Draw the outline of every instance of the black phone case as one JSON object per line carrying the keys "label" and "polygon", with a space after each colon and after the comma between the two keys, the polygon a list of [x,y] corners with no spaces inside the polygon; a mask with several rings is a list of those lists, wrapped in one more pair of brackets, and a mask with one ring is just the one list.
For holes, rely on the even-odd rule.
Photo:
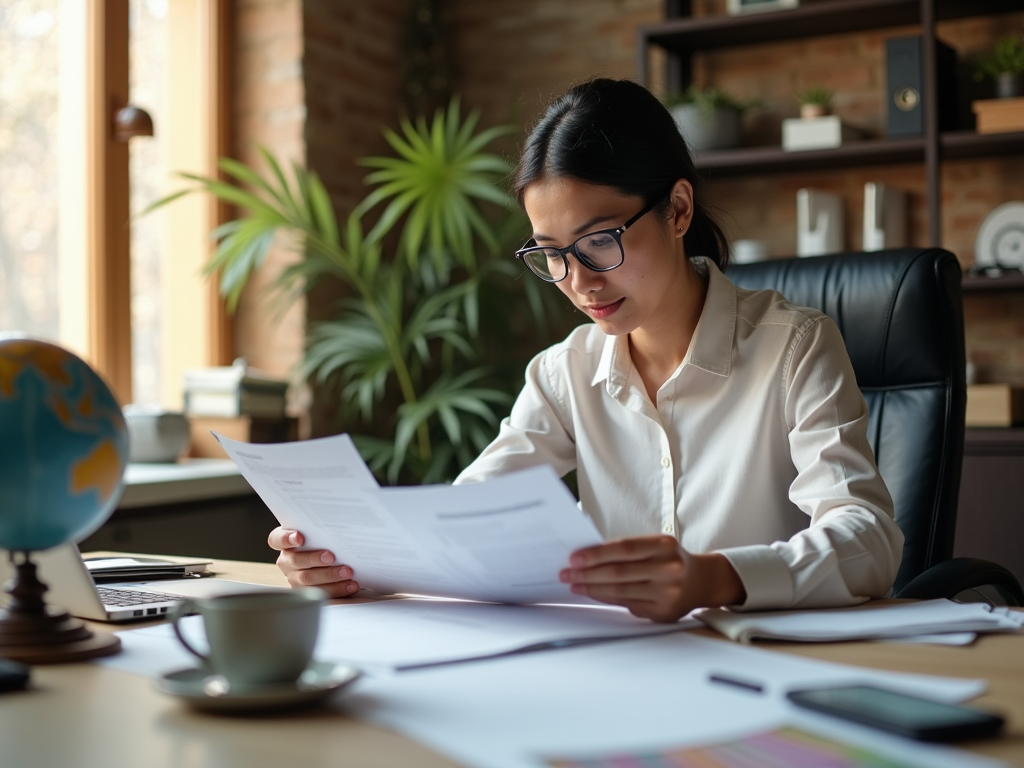
{"label": "black phone case", "polygon": [[[787,698],[798,706],[814,711],[829,715],[919,741],[936,742],[947,742],[992,736],[1000,731],[1004,724],[1004,719],[997,715],[979,710],[951,705],[956,709],[962,710],[964,714],[964,722],[952,722],[937,726],[920,726],[916,727],[896,721],[880,718],[871,712],[835,706],[805,696],[812,695],[818,691],[810,690],[791,691],[786,694]],[[912,699],[905,694],[897,694]]]}

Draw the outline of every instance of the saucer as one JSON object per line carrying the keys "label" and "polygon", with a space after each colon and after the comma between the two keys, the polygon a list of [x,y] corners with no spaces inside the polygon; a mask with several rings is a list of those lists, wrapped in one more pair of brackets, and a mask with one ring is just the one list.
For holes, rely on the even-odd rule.
{"label": "saucer", "polygon": [[224,676],[211,674],[209,669],[188,668],[165,674],[154,680],[157,689],[180,699],[194,708],[208,710],[234,711],[290,708],[312,704],[349,685],[361,676],[360,670],[349,665],[313,661],[297,680],[291,683],[247,687],[242,690],[232,690]]}

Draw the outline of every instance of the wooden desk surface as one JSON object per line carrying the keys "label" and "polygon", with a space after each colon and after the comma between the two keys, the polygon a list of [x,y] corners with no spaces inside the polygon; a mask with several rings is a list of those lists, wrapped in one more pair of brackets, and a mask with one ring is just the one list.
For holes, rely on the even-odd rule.
{"label": "wooden desk surface", "polygon": [[[262,766],[309,768],[336,766],[451,768],[455,763],[399,735],[328,709],[260,716],[232,716],[195,713],[156,691],[147,678],[86,663],[34,667],[31,691],[0,695],[0,764],[7,768],[94,768],[258,768]],[[973,751],[1024,767],[1024,635],[989,635],[967,648],[876,643],[803,644],[767,643],[761,647],[819,659],[890,670],[988,679],[990,691],[974,703],[1003,713],[1008,721],[1003,738],[963,745]],[[286,584],[275,565],[216,560],[214,567],[221,577],[266,584]],[[696,631],[711,637],[720,637],[706,629]],[[110,630],[111,625],[93,624],[95,628]]]}

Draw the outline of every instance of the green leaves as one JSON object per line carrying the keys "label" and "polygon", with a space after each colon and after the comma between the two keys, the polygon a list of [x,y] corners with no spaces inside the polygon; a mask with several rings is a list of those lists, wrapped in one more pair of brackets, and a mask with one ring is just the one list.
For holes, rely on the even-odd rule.
{"label": "green leaves", "polygon": [[[281,272],[274,285],[283,303],[292,302],[323,276],[334,276],[346,289],[331,319],[309,325],[301,374],[324,392],[334,393],[347,429],[366,426],[370,433],[354,437],[369,466],[391,483],[448,481],[492,439],[518,381],[498,374],[482,350],[502,350],[516,301],[508,288],[522,271],[512,258],[492,258],[502,248],[511,253],[524,228],[501,184],[510,171],[508,163],[485,148],[514,129],[505,125],[477,132],[478,112],[462,120],[457,98],[431,119],[402,120],[399,131],[383,131],[395,156],[366,158],[362,163],[374,169],[366,178],[374,188],[339,227],[329,192],[314,172],[294,165],[287,172],[268,151],[262,150],[263,174],[233,159],[220,160],[225,180],[180,174],[191,186],[158,202],[150,210],[194,192],[210,194],[239,208],[239,216],[211,233],[217,245],[206,274],[219,274],[221,290],[234,310],[248,281],[274,243],[295,249],[302,257]],[[540,321],[544,314],[544,302],[534,290],[526,301]],[[397,227],[398,256],[386,259],[383,247]],[[384,206],[368,234],[364,231],[363,218],[383,202]]]}
{"label": "green leaves", "polygon": [[361,164],[378,169],[365,177],[368,184],[380,185],[356,208],[361,213],[389,200],[367,239],[377,243],[404,215],[406,219],[399,246],[400,252],[412,267],[424,256],[432,259],[440,272],[444,261],[451,256],[466,269],[475,269],[477,262],[473,239],[478,239],[493,255],[500,245],[494,230],[477,208],[477,201],[485,201],[506,209],[511,207],[510,197],[498,184],[512,170],[505,161],[496,155],[484,153],[482,149],[499,137],[513,131],[512,126],[500,126],[473,134],[480,114],[473,112],[464,122],[460,121],[459,102],[456,97],[445,112],[439,110],[429,125],[425,118],[401,121],[401,134],[386,129],[385,138],[399,157],[366,157]]}

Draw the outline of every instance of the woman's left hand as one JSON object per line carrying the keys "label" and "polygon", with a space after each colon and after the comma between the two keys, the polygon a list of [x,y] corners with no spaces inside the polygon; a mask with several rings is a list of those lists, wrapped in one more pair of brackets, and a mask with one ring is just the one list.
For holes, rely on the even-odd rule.
{"label": "woman's left hand", "polygon": [[694,555],[683,549],[672,536],[658,535],[621,539],[574,552],[570,559],[570,567],[560,572],[560,580],[571,585],[572,591],[602,602],[623,606],[636,616],[662,622],[673,622],[699,607],[741,604],[745,599],[745,589],[728,559],[717,553]]}

